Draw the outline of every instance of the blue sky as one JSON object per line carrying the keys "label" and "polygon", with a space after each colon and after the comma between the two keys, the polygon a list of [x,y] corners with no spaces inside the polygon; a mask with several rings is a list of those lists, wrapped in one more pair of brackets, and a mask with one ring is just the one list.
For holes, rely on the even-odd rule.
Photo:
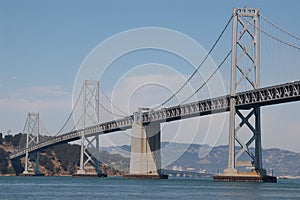
{"label": "blue sky", "polygon": [[[6,133],[9,128],[14,133],[22,131],[24,125],[27,112],[35,111],[40,113],[43,123],[49,132],[54,132],[59,129],[68,115],[72,106],[72,91],[77,71],[87,55],[101,42],[113,35],[133,28],[150,27],[159,27],[172,29],[184,33],[198,42],[208,51],[225,25],[231,14],[234,7],[258,7],[264,16],[296,35],[300,36],[300,29],[298,25],[300,2],[296,1],[269,1],[255,0],[251,1],[239,0],[219,1],[215,0],[207,1],[111,1],[71,1],[65,0],[41,1],[27,0],[29,1],[0,0],[0,117],[0,132]],[[294,150],[300,152],[300,147],[296,141],[300,141],[299,124],[299,103],[263,108],[263,115],[264,147],[277,147]],[[262,68],[262,83],[267,84],[278,83],[300,79],[298,61],[293,58],[288,61],[288,69],[284,69],[280,66],[273,67],[267,66]],[[109,93],[111,88],[109,80],[106,80],[106,85],[103,89]],[[214,54],[216,58],[224,56],[221,48],[219,53]],[[225,139],[220,139],[220,143],[225,143],[228,136],[224,136]],[[284,50],[280,49],[273,54],[279,55]],[[152,57],[146,56],[145,61],[150,62]],[[230,30],[226,37],[231,41]],[[271,42],[264,47],[272,47],[273,43]],[[192,70],[187,70],[182,73],[189,74]],[[283,131],[287,137],[280,137]],[[274,124],[279,124],[274,131]],[[111,74],[118,72],[113,70]],[[167,54],[165,58],[169,58]]]}

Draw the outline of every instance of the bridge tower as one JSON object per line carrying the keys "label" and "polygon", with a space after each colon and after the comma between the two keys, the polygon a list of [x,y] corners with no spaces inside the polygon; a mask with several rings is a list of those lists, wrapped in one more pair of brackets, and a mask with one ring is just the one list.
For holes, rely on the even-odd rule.
{"label": "bridge tower", "polygon": [[[81,141],[80,164],[80,168],[74,176],[105,176],[100,169],[99,157],[100,149],[100,136],[99,134],[92,136],[87,137],[83,131],[81,137]],[[83,112],[82,118],[83,120],[83,128],[98,124],[99,122],[99,81],[91,80],[85,80],[83,87],[83,108],[82,106]],[[93,165],[94,169],[88,169],[88,163]]]}
{"label": "bridge tower", "polygon": [[[227,169],[225,169],[223,175],[214,177],[215,180],[234,181],[248,181],[252,179],[255,181],[272,181],[274,177],[267,176],[262,164],[261,124],[260,110],[259,106],[244,108],[240,108],[236,107],[236,93],[248,89],[258,89],[260,86],[260,33],[259,28],[260,24],[259,17],[259,9],[246,8],[234,8],[233,14],[232,35],[232,54],[231,69],[230,110],[229,133],[229,141],[228,164]],[[245,173],[238,172],[237,167],[249,167],[253,169],[251,172]],[[250,149],[251,144],[254,148],[254,153]],[[247,157],[248,159],[244,161],[240,159]],[[246,133],[249,137],[244,137]],[[235,147],[237,143],[239,147]]]}
{"label": "bridge tower", "polygon": [[[152,122],[148,124],[143,124],[143,117],[142,119],[144,109],[139,107],[138,112],[134,112],[134,121],[132,127],[131,145],[130,168],[129,174],[123,176],[129,178],[150,179],[154,179],[167,178],[167,176],[161,174],[161,160],[160,149],[161,141],[160,122]],[[147,108],[146,111],[150,111]]]}
{"label": "bridge tower", "polygon": [[33,152],[34,153],[29,153],[29,148],[39,143],[40,138],[39,137],[39,121],[40,123],[39,117],[39,113],[28,113],[25,127],[26,135],[26,148],[25,153],[26,151],[25,162],[25,167],[24,171],[22,175],[27,176],[39,176],[44,175],[40,172],[39,167],[39,151]]}

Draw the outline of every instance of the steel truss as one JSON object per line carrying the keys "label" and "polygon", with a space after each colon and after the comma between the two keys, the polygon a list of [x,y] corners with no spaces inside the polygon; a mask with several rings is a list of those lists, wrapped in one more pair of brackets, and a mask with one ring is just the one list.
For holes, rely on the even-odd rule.
{"label": "steel truss", "polygon": [[[241,99],[237,99],[237,91],[242,90],[242,86],[247,86],[254,90],[260,88],[260,39],[259,32],[256,27],[259,27],[259,9],[239,8],[235,8],[233,15],[232,44],[232,62],[231,81],[230,104],[229,140],[228,166],[225,170],[225,174],[237,174],[237,166],[251,166],[256,168],[254,169],[262,175],[266,174],[263,168],[262,163],[261,127],[260,106],[255,106],[247,108],[247,110],[237,107],[237,101],[241,101]],[[241,127],[246,127],[247,133],[251,135],[249,140],[243,140],[239,133],[242,132]],[[250,157],[250,161],[240,161],[239,159],[245,152],[249,159]],[[250,146],[254,144],[255,152],[250,151]],[[240,146],[239,150],[236,149],[236,144]]]}
{"label": "steel truss", "polygon": [[[83,88],[84,93],[83,100],[83,130],[90,126],[94,125],[99,124],[99,82],[92,80],[85,80]],[[82,174],[86,173],[86,167],[88,163],[91,163],[95,168],[97,174],[102,174],[99,167],[100,135],[96,134],[92,136],[86,136],[85,130],[81,134],[81,146],[80,163],[80,167],[77,173]]]}
{"label": "steel truss", "polygon": [[[143,119],[143,123],[158,122],[164,122],[173,121],[200,116],[229,111],[230,109],[230,95],[203,100],[190,103],[161,109],[156,111],[144,112],[142,117]],[[248,110],[254,107],[272,105],[276,104],[292,102],[300,100],[300,82],[298,81],[292,82],[243,92],[241,92],[236,94],[236,108],[243,110]],[[83,133],[87,138],[99,134],[105,134],[122,130],[131,129],[133,123],[133,115],[131,115],[123,118],[94,125],[81,129],[76,130],[57,136],[52,139],[40,143],[28,148],[28,152],[33,152],[56,144],[68,142],[80,139]],[[10,155],[10,159],[14,159],[25,155],[26,149],[21,149],[21,150]]]}
{"label": "steel truss", "polygon": [[26,123],[25,129],[26,133],[26,137],[25,162],[25,169],[23,173],[24,174],[40,174],[39,165],[39,151],[36,151],[31,153],[29,152],[29,148],[34,146],[39,143],[39,113],[28,113]]}

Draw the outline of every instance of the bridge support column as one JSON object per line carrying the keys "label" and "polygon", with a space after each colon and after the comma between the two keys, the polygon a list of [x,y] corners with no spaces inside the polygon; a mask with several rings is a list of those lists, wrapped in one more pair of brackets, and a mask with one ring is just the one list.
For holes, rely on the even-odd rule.
{"label": "bridge support column", "polygon": [[[83,136],[81,139],[81,146],[80,163],[80,167],[78,171],[72,176],[79,177],[106,177],[107,175],[102,173],[101,169],[100,168],[100,161],[99,163],[100,155],[100,137],[101,136],[98,135],[90,137],[87,138]],[[87,165],[90,164],[90,166]]]}
{"label": "bridge support column", "polygon": [[[245,7],[246,8],[234,8],[233,16],[232,35],[232,47],[231,88],[229,133],[228,158],[228,165],[223,174],[214,177],[214,180],[225,181],[238,181],[271,182],[276,182],[276,177],[267,176],[262,164],[261,124],[260,111],[260,107],[248,107],[240,108],[236,106],[236,102],[245,102],[249,101],[251,97],[247,97],[246,99],[236,99],[236,93],[242,91],[244,86],[253,89],[258,89],[260,86],[260,51],[259,22],[259,10]],[[250,133],[250,139],[245,141],[244,135]],[[238,171],[238,167],[242,167],[243,172]],[[239,160],[239,158],[247,159],[243,161]],[[251,172],[244,171],[250,168]],[[255,148],[253,154],[251,147]]]}
{"label": "bridge support column", "polygon": [[150,179],[154,179],[167,178],[166,175],[161,174],[161,162],[160,145],[161,141],[160,136],[160,123],[156,122],[147,124],[148,125],[143,125],[142,121],[142,111],[143,111],[140,107],[138,112],[134,113],[134,122],[132,126],[131,146],[130,167],[130,173],[123,176],[129,178]]}
{"label": "bridge support column", "polygon": [[28,113],[25,129],[27,133],[26,136],[26,144],[25,167],[24,172],[21,174],[24,176],[42,176],[45,175],[41,173],[39,169],[39,151],[33,152],[34,153],[29,153],[29,148],[38,143],[39,143],[39,113]]}
{"label": "bridge support column", "polygon": [[[79,170],[72,176],[79,177],[106,177],[107,175],[102,173],[100,167],[99,159],[100,155],[100,135],[91,136],[87,137],[84,132],[82,132],[81,139],[80,165]],[[83,103],[83,128],[94,125],[99,123],[99,81],[85,80],[83,87],[84,96]]]}

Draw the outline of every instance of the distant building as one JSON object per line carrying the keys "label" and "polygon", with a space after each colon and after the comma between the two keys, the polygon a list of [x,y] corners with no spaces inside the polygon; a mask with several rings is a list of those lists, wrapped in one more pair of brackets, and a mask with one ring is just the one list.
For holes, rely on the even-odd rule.
{"label": "distant building", "polygon": [[183,171],[182,166],[174,166],[173,165],[172,170],[177,171]]}
{"label": "distant building", "polygon": [[190,171],[195,172],[195,167],[188,167],[187,166],[186,171]]}

